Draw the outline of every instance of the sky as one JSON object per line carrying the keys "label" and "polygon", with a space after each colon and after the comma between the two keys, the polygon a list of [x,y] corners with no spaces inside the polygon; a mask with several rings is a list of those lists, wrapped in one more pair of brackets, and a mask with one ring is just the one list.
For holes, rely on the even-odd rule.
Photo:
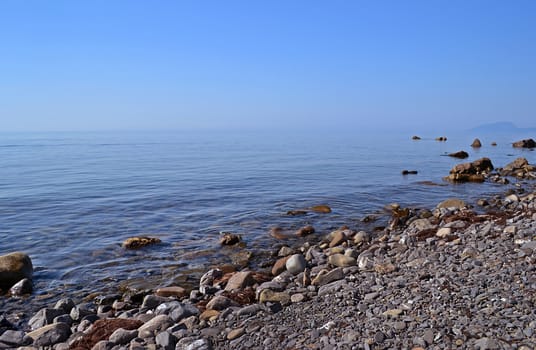
{"label": "sky", "polygon": [[191,129],[332,129],[359,130],[393,128],[422,130],[464,128],[497,121],[510,121],[521,127],[536,127],[536,1],[450,0],[300,1],[296,0],[244,1],[159,1],[127,0],[59,1],[1,0],[0,5],[0,131],[41,131]]}

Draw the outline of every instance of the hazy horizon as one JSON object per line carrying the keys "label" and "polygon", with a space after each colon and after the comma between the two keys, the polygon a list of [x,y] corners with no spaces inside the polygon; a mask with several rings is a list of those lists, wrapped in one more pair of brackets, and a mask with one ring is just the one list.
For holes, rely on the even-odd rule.
{"label": "hazy horizon", "polygon": [[30,132],[51,131],[161,130],[324,130],[367,131],[396,130],[412,133],[464,130],[490,123],[508,121],[520,128],[536,128],[536,70],[533,63],[536,59],[536,3],[529,1],[504,2],[498,1],[399,1],[313,3],[305,1],[245,2],[241,1],[215,2],[46,1],[4,1],[0,3],[0,131]]}

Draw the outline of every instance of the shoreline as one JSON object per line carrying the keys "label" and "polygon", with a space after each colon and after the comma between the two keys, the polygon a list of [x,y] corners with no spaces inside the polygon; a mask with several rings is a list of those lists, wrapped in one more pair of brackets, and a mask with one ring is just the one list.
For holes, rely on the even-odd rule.
{"label": "shoreline", "polygon": [[[416,209],[401,220],[398,211],[406,208],[393,208],[392,227],[376,232],[359,232],[346,228],[336,230],[325,237],[315,237],[320,243],[308,242],[298,247],[279,249],[280,261],[294,255],[298,267],[290,267],[285,260],[281,273],[271,276],[264,271],[216,272],[205,274],[205,285],[188,295],[185,290],[164,291],[176,296],[164,296],[147,292],[101,295],[97,292],[93,301],[75,305],[71,300],[69,309],[50,305],[45,309],[66,311],[51,318],[42,309],[29,321],[32,328],[45,329],[61,337],[47,345],[56,344],[54,349],[87,348],[90,327],[99,319],[116,318],[141,321],[136,337],[123,344],[106,342],[99,345],[103,349],[151,348],[190,349],[272,348],[279,343],[284,348],[414,348],[438,347],[517,348],[533,349],[536,345],[536,314],[532,311],[536,303],[536,281],[533,276],[536,261],[536,236],[529,230],[536,229],[536,201],[534,181],[524,182],[512,193],[498,193],[489,199],[488,214],[479,214],[470,207]],[[508,303],[509,308],[515,308],[515,304],[530,305],[524,317],[520,338],[502,339],[499,326],[471,332],[451,326],[450,334],[439,329],[440,320],[471,319],[487,306],[468,311],[465,316],[448,314],[440,309],[433,318],[427,314],[424,305],[434,306],[435,297],[447,298],[445,294],[460,292],[464,284],[455,280],[465,271],[488,268],[502,278],[500,265],[488,266],[486,260],[500,258],[500,253],[489,257],[486,252],[490,248],[509,254],[502,246],[506,245],[526,262],[511,269],[531,268],[532,276],[524,276],[529,282],[521,294],[527,302]],[[21,328],[10,330],[10,339],[19,341],[18,345],[29,345],[28,333],[34,344],[51,340]],[[415,309],[416,298],[399,296],[405,288],[423,293],[420,300],[430,300],[429,304],[422,302],[420,311]],[[493,307],[505,297],[502,289],[498,300],[469,290],[467,302],[480,296],[482,302],[492,300]],[[460,271],[450,271],[450,276],[436,276],[440,269],[460,264]],[[372,324],[368,327],[353,329],[352,319]],[[488,240],[483,250],[479,245],[480,240]],[[227,288],[232,280],[238,288]],[[484,312],[488,318],[494,315],[489,310]],[[1,343],[6,336],[4,330],[0,336]],[[71,316],[58,320],[53,320],[66,314]],[[459,260],[453,261],[451,256],[458,256]],[[466,300],[462,292],[459,300]],[[399,295],[395,300],[388,295]],[[7,315],[8,324],[13,315]]]}

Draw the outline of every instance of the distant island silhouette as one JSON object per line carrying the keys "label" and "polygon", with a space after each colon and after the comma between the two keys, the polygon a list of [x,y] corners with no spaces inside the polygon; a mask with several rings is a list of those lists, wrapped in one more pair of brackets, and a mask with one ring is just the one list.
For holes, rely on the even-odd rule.
{"label": "distant island silhouette", "polygon": [[497,122],[493,123],[485,124],[466,130],[470,132],[483,133],[509,133],[530,132],[536,132],[536,128],[521,128],[517,127],[514,123],[510,122]]}

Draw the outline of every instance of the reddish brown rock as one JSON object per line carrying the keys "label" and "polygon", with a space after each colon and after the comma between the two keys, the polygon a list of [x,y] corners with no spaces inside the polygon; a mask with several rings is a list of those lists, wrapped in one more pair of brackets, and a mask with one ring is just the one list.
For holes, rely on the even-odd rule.
{"label": "reddish brown rock", "polygon": [[242,272],[237,272],[233,274],[229,280],[228,279],[227,284],[225,288],[226,291],[238,290],[243,289],[248,286],[252,285],[256,282],[255,281],[252,276],[252,272],[250,271],[240,271]]}
{"label": "reddish brown rock", "polygon": [[485,181],[485,175],[494,169],[492,162],[489,158],[482,158],[469,163],[458,164],[451,169],[449,176],[444,179],[455,182],[481,182]]}
{"label": "reddish brown rock", "polygon": [[286,256],[281,258],[276,261],[272,268],[272,275],[276,276],[280,274],[286,270],[286,263],[290,256]]}
{"label": "reddish brown rock", "polygon": [[297,231],[296,230],[296,235],[300,237],[303,237],[314,233],[315,231],[314,227],[312,225],[308,225],[301,228]]}
{"label": "reddish brown rock", "polygon": [[102,340],[107,340],[114,331],[120,328],[127,330],[131,330],[136,329],[143,325],[142,321],[131,319],[102,319],[96,321],[91,327],[87,333],[82,336],[82,338],[74,342],[71,347],[71,350],[89,350],[97,343]]}

